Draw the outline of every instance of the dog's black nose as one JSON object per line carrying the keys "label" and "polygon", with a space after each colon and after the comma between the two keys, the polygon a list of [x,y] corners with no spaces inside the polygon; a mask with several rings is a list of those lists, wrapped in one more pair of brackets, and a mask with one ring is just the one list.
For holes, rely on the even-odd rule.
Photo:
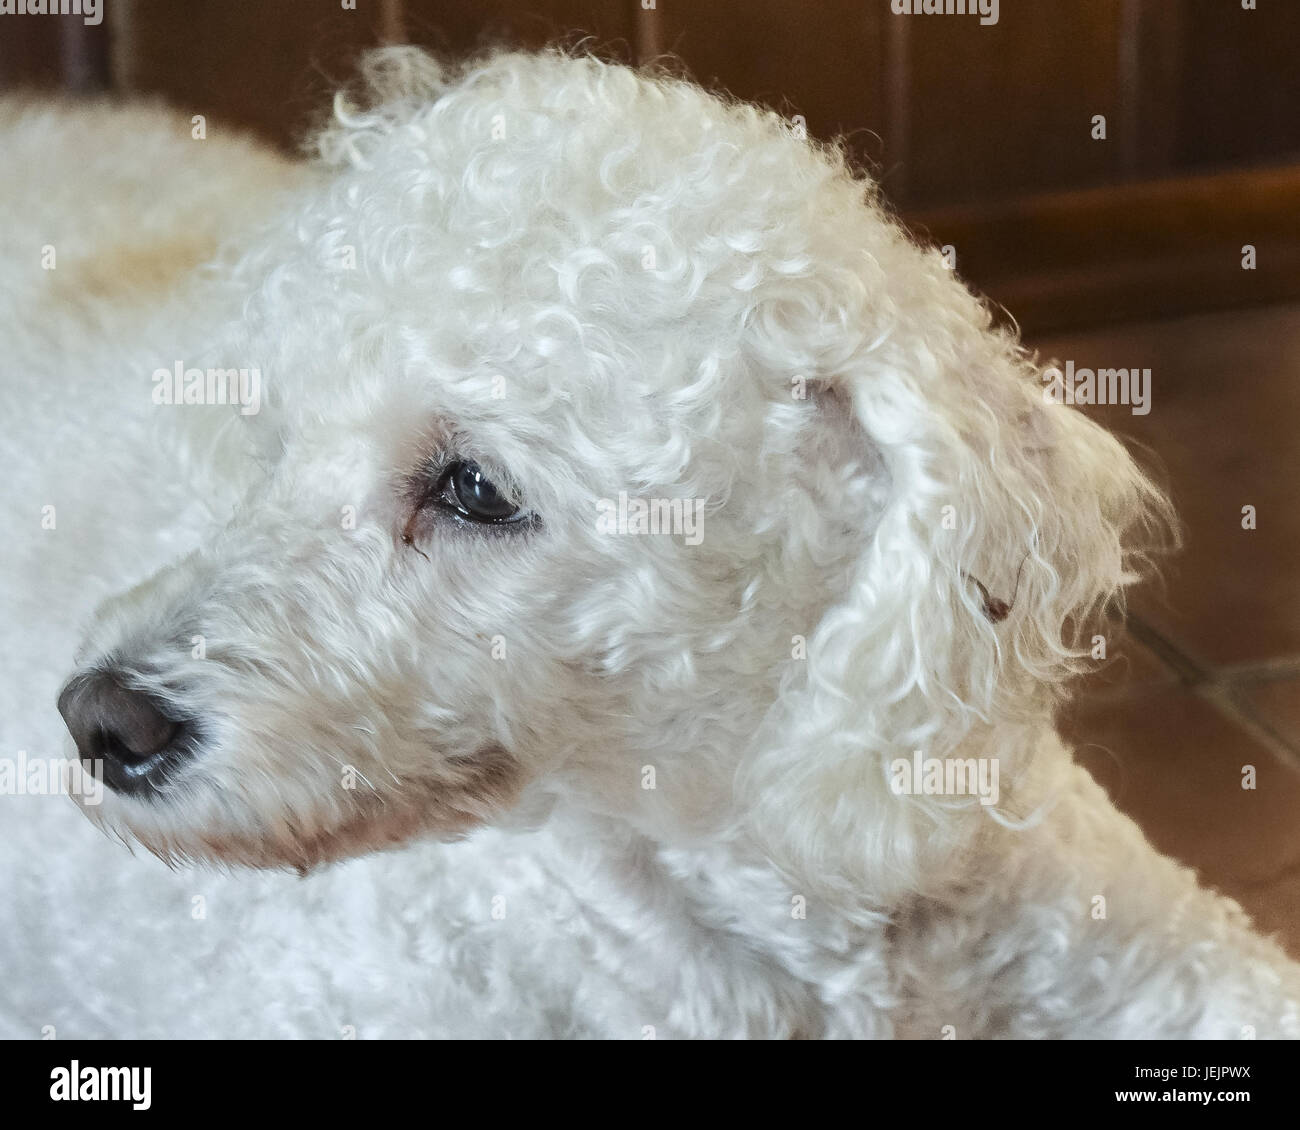
{"label": "dog's black nose", "polygon": [[59,695],[58,708],[76,744],[82,762],[93,771],[102,765],[102,782],[115,791],[138,794],[155,792],[173,766],[190,755],[189,725],[168,715],[157,700],[144,691],[130,688],[113,671],[98,671],[72,679]]}

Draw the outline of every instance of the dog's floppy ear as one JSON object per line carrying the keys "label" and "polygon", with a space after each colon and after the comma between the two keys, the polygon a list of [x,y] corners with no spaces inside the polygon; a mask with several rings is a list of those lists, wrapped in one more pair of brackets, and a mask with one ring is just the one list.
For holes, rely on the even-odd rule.
{"label": "dog's floppy ear", "polygon": [[[913,755],[999,758],[1004,810],[1013,814],[1016,774],[1033,754],[1035,730],[1048,719],[1053,691],[1089,658],[1096,615],[1139,575],[1150,536],[1169,529],[1167,503],[1114,438],[1071,408],[1047,400],[1033,364],[1010,336],[991,329],[986,312],[967,292],[911,250],[898,261],[911,301],[888,310],[889,323],[864,334],[850,358],[817,376],[834,394],[819,399],[820,427],[855,429],[888,479],[873,527],[864,529],[848,589],[808,639],[807,672],[788,687],[739,779],[745,807],[774,860],[805,880],[883,905],[903,891],[922,891],[940,856],[957,845],[971,824],[955,810],[982,807],[958,799],[897,795],[890,787],[891,763]],[[805,310],[802,327],[789,304],[765,326],[823,343],[848,312]]]}

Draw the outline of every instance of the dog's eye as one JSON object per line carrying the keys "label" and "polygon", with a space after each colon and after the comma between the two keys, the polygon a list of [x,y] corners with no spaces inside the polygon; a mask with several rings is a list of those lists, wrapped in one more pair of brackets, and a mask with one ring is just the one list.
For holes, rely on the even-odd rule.
{"label": "dog's eye", "polygon": [[482,523],[502,523],[520,520],[526,514],[501,493],[475,463],[457,461],[447,466],[441,477],[441,489],[437,494],[438,499],[465,518]]}

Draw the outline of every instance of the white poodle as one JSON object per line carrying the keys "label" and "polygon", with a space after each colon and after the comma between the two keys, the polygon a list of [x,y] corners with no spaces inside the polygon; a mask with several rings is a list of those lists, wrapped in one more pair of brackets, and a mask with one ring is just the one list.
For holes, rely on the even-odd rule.
{"label": "white poodle", "polygon": [[[1049,396],[1031,359],[933,254],[912,244],[838,150],[806,142],[779,117],[677,81],[561,54],[498,54],[455,69],[407,49],[370,57],[365,92],[340,98],[308,169],[159,110],[10,105],[0,112],[0,369],[10,414],[3,435],[7,591],[0,855],[0,1035],[18,1036],[1190,1037],[1300,1034],[1300,969],[1188,870],[1157,854],[1071,757],[1051,723],[1064,683],[1098,648],[1104,617],[1168,526],[1167,505],[1113,437]],[[52,772],[74,745],[96,776]]]}

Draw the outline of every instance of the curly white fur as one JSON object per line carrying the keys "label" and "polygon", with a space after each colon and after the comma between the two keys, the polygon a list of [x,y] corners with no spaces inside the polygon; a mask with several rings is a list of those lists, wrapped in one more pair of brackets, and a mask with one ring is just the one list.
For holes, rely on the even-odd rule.
{"label": "curly white fur", "polygon": [[[340,95],[311,169],[295,169],[238,142],[189,140],[188,124],[151,110],[0,109],[5,195],[29,206],[0,218],[0,289],[7,300],[0,374],[22,421],[4,434],[7,526],[18,542],[8,616],[24,646],[6,649],[1,755],[69,753],[53,709],[77,622],[103,597],[81,649],[82,666],[115,664],[202,728],[201,752],[160,799],[106,795],[95,822],[173,863],[201,858],[305,872],[165,871],[103,839],[63,799],[3,797],[0,1035],[193,1035],[1008,1036],[1262,1036],[1300,1033],[1300,971],[1237,908],[1155,851],[1073,762],[1051,725],[1061,687],[1087,660],[1096,613],[1117,601],[1168,524],[1168,506],[1112,436],[1044,395],[1034,362],[932,254],[913,245],[837,150],[800,141],[777,116],[686,84],[559,53],[494,55],[456,68],[404,49],[371,56],[362,95]],[[475,459],[539,518],[529,529],[486,532],[416,511],[412,493],[427,467],[452,458]],[[152,404],[150,374],[183,365],[258,368],[265,377],[261,412]],[[996,758],[1003,790],[997,805],[894,793],[890,764],[918,749],[931,758]],[[704,500],[703,540],[599,533],[597,500],[629,496]],[[1001,624],[985,615],[977,580],[1013,606]]]}

